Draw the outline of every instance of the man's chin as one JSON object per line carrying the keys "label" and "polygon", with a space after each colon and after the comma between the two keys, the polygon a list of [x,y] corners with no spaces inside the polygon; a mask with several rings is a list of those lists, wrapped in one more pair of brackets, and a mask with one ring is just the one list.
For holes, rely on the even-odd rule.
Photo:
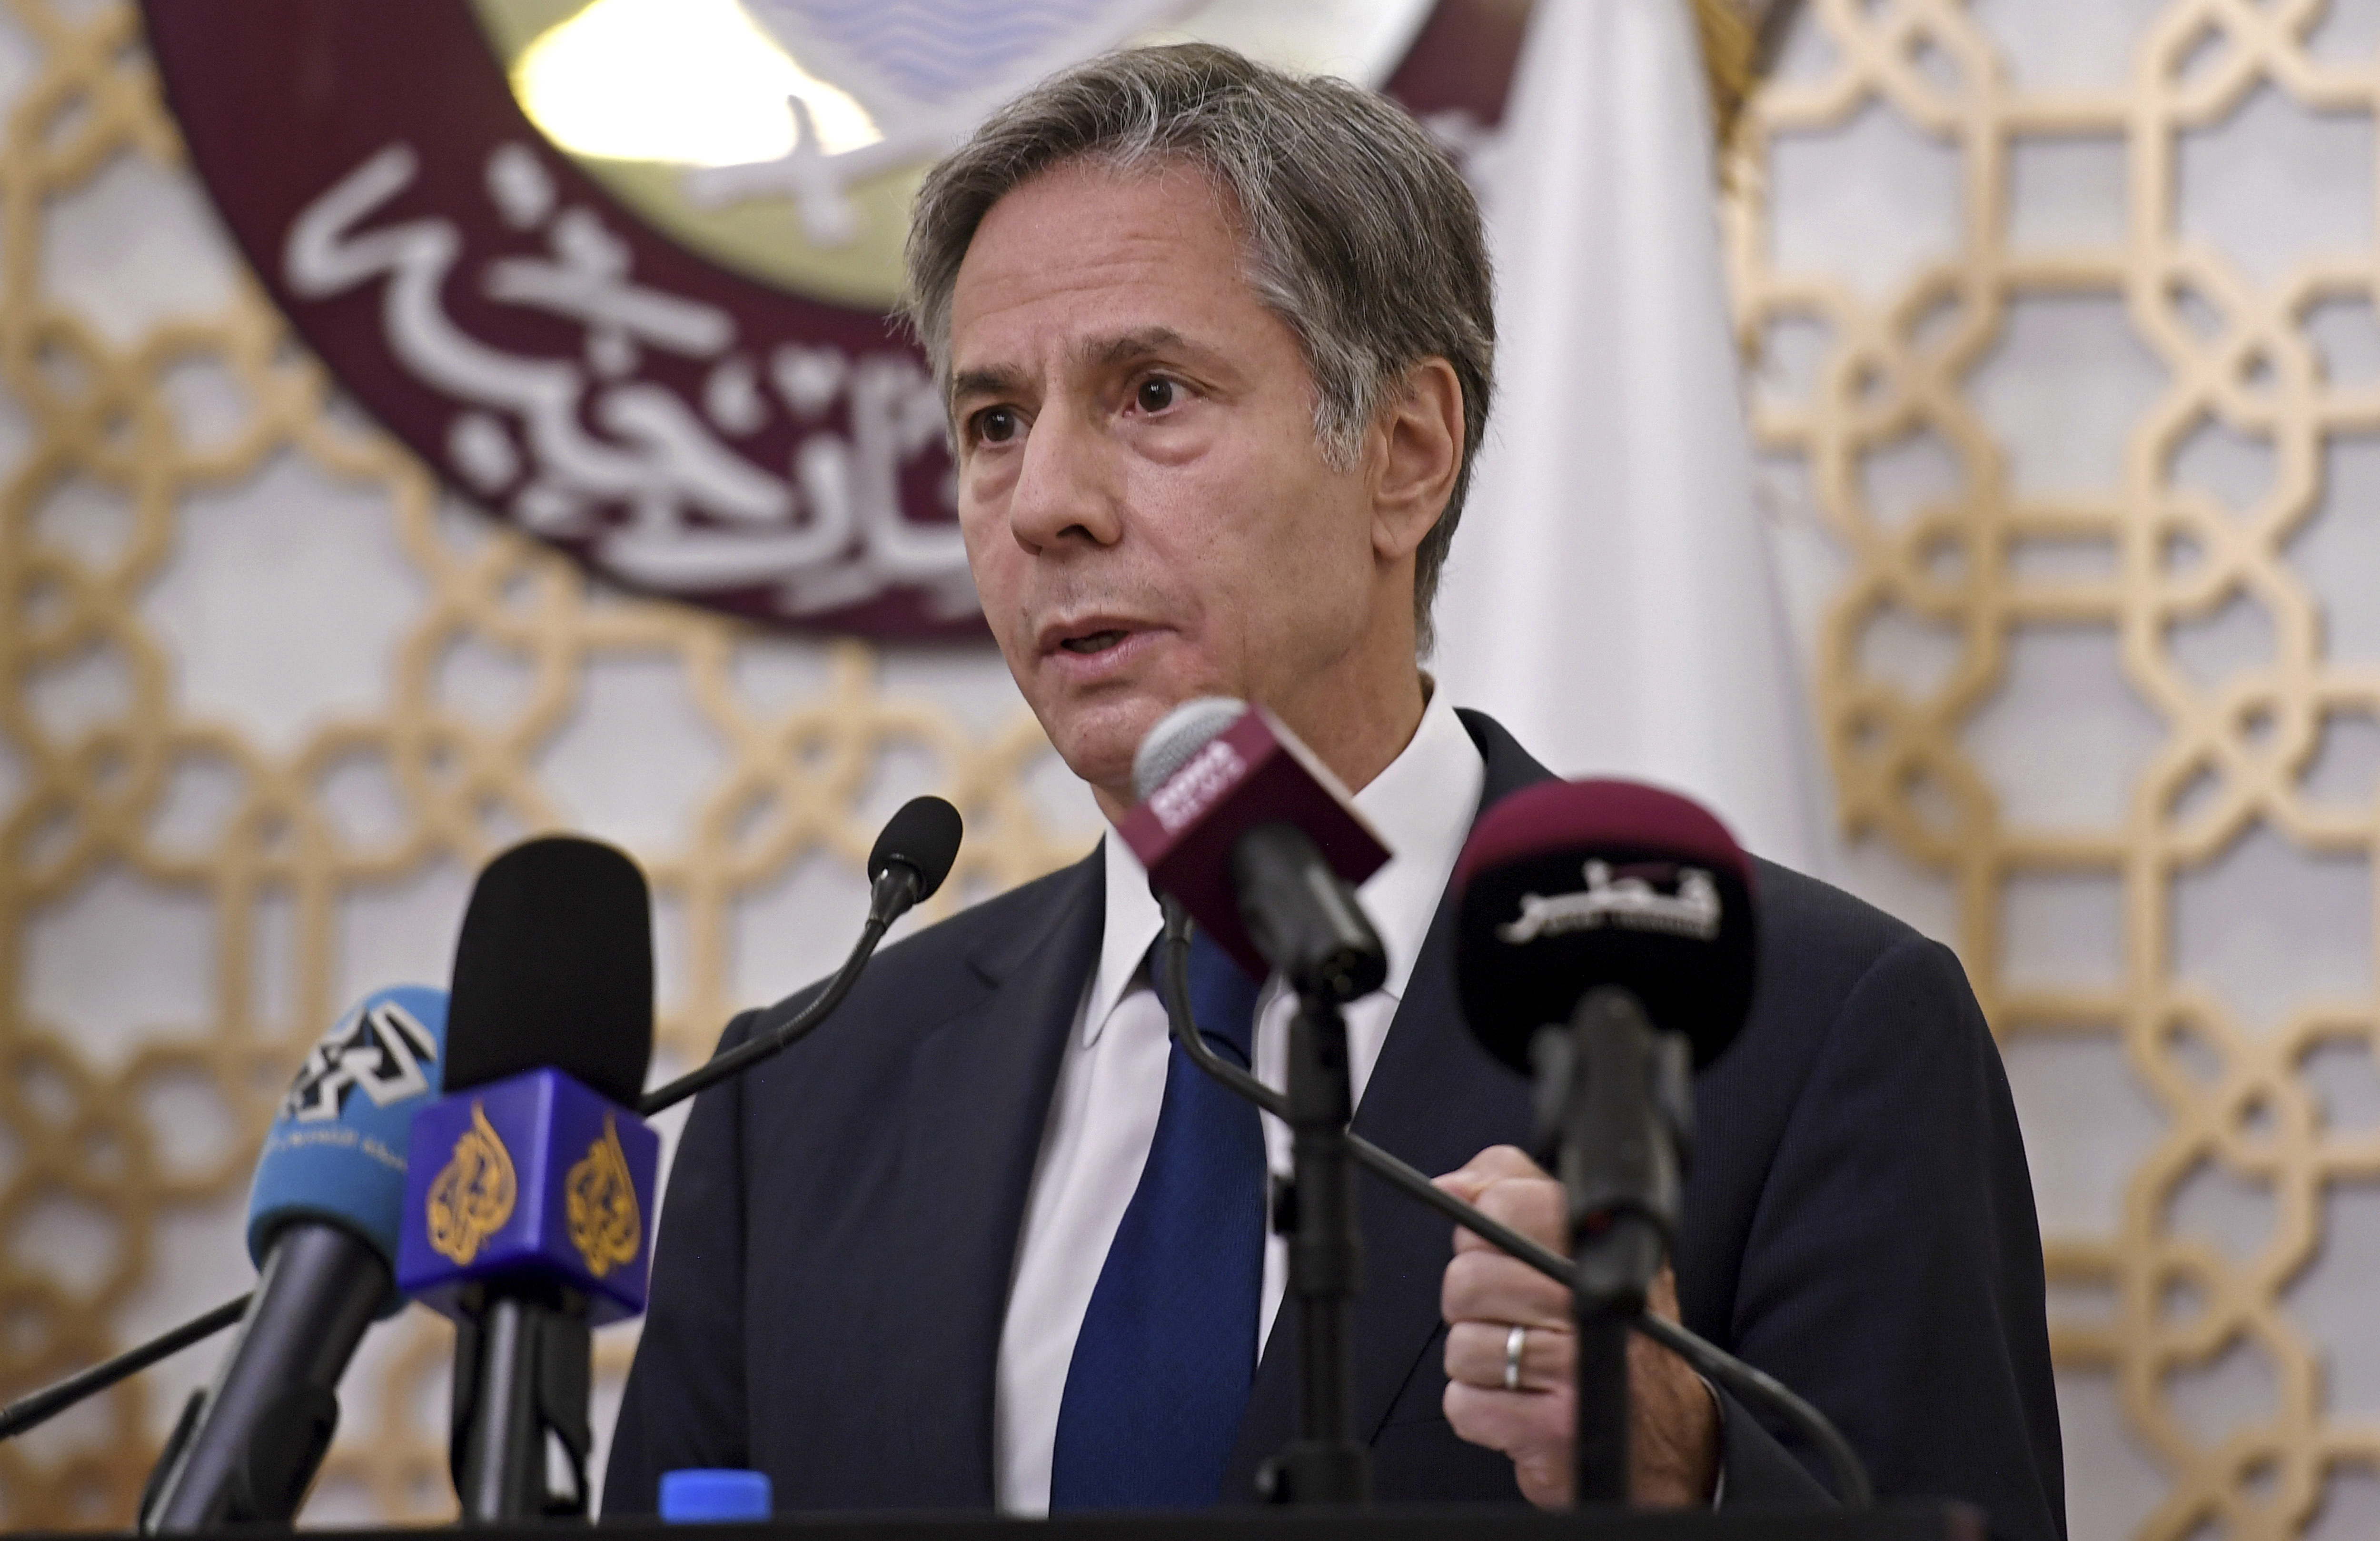
{"label": "man's chin", "polygon": [[1042,724],[1067,767],[1081,780],[1127,807],[1133,802],[1133,762],[1142,739],[1169,711],[1172,703],[1151,697],[1126,702],[1106,702],[1069,713],[1062,721],[1052,722],[1049,714],[1042,714]]}

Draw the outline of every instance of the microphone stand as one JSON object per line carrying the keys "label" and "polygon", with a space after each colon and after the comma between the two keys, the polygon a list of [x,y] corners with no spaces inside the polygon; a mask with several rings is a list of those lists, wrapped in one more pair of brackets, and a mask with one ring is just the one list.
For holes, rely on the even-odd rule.
{"label": "microphone stand", "polygon": [[586,1468],[592,1438],[589,1418],[591,1345],[586,1299],[566,1286],[544,1284],[481,1290],[476,1310],[456,1320],[450,1469],[466,1525],[586,1516],[592,1506]]}
{"label": "microphone stand", "polygon": [[1289,1244],[1289,1292],[1297,1299],[1301,1353],[1296,1438],[1283,1452],[1263,1463],[1257,1477],[1260,1495],[1273,1504],[1357,1506],[1369,1499],[1369,1450],[1354,1434],[1352,1314],[1361,1275],[1361,1245],[1354,1208],[1348,1125],[1353,1114],[1345,1023],[1339,1007],[1349,981],[1344,973],[1300,966],[1292,971],[1301,1004],[1291,1026],[1286,1098],[1215,1055],[1195,1025],[1186,986],[1192,922],[1186,909],[1169,894],[1160,894],[1169,956],[1160,982],[1172,1035],[1201,1069],[1291,1126],[1293,1175],[1274,1187],[1272,1226]]}
{"label": "microphone stand", "polygon": [[1363,1265],[1346,1131],[1353,1113],[1345,1023],[1337,1002],[1320,990],[1301,990],[1299,1010],[1290,1027],[1286,1112],[1293,1137],[1293,1178],[1275,1196],[1274,1228],[1289,1241],[1288,1287],[1298,1302],[1301,1353],[1297,1438],[1258,1478],[1266,1497],[1276,1503],[1354,1505],[1369,1499],[1369,1450],[1354,1435],[1352,1316]]}
{"label": "microphone stand", "polygon": [[[1771,1410],[1790,1425],[1827,1462],[1838,1499],[1847,1507],[1865,1509],[1874,1503],[1873,1485],[1855,1449],[1822,1412],[1773,1377],[1701,1338],[1677,1322],[1643,1311],[1628,1325],[1679,1357],[1698,1374],[1744,1402]],[[1576,1264],[1439,1188],[1426,1174],[1352,1131],[1345,1135],[1345,1149],[1354,1161],[1405,1196],[1475,1234],[1565,1289],[1575,1292],[1578,1281]],[[1163,897],[1170,967],[1161,972],[1160,990],[1172,1037],[1201,1071],[1259,1109],[1287,1121],[1287,1099],[1245,1070],[1215,1054],[1193,1027],[1185,981],[1189,943],[1188,917],[1174,900]]]}
{"label": "microphone stand", "polygon": [[1623,1506],[1628,1500],[1630,1403],[1626,1355],[1628,1327],[1645,1314],[1646,1292],[1674,1232],[1682,1199],[1681,1151],[1691,1122],[1690,1074],[1682,1037],[1656,1032],[1635,995],[1624,989],[1605,985],[1583,996],[1567,1028],[1542,1028],[1531,1048],[1538,1077],[1539,1143],[1555,1147],[1555,1169],[1563,1185],[1575,1268],[1572,1304],[1577,1360],[1574,1501],[1581,1506]]}
{"label": "microphone stand", "polygon": [[[1275,961],[1300,997],[1289,1040],[1287,1096],[1279,1097],[1235,1065],[1225,1084],[1245,1097],[1250,1086],[1264,1093],[1254,1100],[1291,1126],[1293,1174],[1273,1191],[1273,1229],[1289,1242],[1288,1292],[1297,1300],[1301,1353],[1296,1439],[1257,1473],[1258,1493],[1273,1504],[1348,1506],[1366,1503],[1370,1494],[1369,1450],[1354,1436],[1352,1309],[1361,1279],[1361,1242],[1356,1220],[1347,1126],[1352,1118],[1352,1091],[1342,1001],[1377,987],[1385,964],[1350,894],[1319,929],[1283,933],[1257,927],[1259,949]],[[1171,894],[1160,894],[1169,953],[1162,987],[1172,1031],[1202,1067],[1220,1063],[1195,1025],[1186,989],[1192,918]],[[1243,847],[1242,892],[1294,870],[1306,838],[1285,824],[1258,831]]]}

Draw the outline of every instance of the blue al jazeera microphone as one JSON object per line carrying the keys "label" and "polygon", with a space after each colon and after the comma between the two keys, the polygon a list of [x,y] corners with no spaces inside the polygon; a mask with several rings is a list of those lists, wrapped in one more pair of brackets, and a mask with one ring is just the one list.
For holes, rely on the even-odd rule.
{"label": "blue al jazeera microphone", "polygon": [[649,1275],[658,1139],[633,1111],[651,1054],[653,995],[649,890],[636,864],[611,845],[556,835],[528,841],[499,855],[478,879],[458,939],[452,984],[444,1097],[415,1115],[395,1277],[405,1292],[457,1321],[452,1461],[458,1499],[468,1522],[586,1514],[591,1328],[642,1312]]}
{"label": "blue al jazeera microphone", "polygon": [[249,1197],[248,1246],[261,1277],[231,1350],[210,1386],[188,1401],[140,1505],[143,1532],[188,1532],[237,1523],[288,1523],[311,1483],[338,1423],[336,1386],[368,1326],[405,1304],[392,1279],[404,1209],[411,1121],[441,1090],[448,1015],[446,992],[420,986],[375,991],[341,1020],[308,1054],[267,1133]]}

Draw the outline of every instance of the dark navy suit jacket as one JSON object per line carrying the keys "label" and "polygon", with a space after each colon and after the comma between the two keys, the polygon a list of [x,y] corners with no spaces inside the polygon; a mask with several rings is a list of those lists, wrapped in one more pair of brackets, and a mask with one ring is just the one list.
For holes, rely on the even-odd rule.
{"label": "dark navy suit jacket", "polygon": [[[990,1508],[995,1364],[1024,1212],[1063,1046],[1101,943],[1105,874],[1097,853],[1083,862],[969,909],[883,952],[834,1017],[795,1048],[698,1099],[674,1165],[654,1261],[650,1307],[609,1457],[606,1513],[651,1512],[661,1473],[684,1466],[753,1467],[770,1474],[780,1510]],[[2049,1541],[2064,1533],[2061,1458],[2046,1333],[2042,1259],[2028,1172],[2000,1060],[1953,954],[1876,910],[1812,880],[1764,862],[1757,871],[1761,956],[1755,1004],[1739,1040],[1696,1080],[1698,1133],[1675,1263],[1685,1325],[1787,1382],[1829,1414],[1864,1455],[1882,1494],[1964,1498],[2016,1541]],[[1448,1224],[1369,1178],[1358,1177],[1366,1276],[1355,1315],[1356,1414],[1381,1500],[1520,1502],[1508,1459],[1458,1440],[1444,1418],[1440,1280],[1452,1248]],[[1353,1126],[1427,1172],[1452,1171],[1488,1145],[1529,1143],[1529,1086],[1474,1045],[1455,1004],[1451,908],[1441,903]],[[1730,1400],[1723,1436],[1726,1503],[1826,1502],[1815,1456]],[[1296,1314],[1281,1312],[1262,1358],[1225,1491],[1251,1495],[1256,1466],[1292,1436]],[[1548,774],[1491,720],[1462,714],[1487,761],[1483,806]],[[731,1022],[722,1049],[786,1019],[808,993]]]}

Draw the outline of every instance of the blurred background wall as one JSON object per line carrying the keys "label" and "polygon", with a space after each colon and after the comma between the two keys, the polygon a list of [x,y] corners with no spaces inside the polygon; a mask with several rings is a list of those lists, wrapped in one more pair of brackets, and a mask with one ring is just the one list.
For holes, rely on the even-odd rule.
{"label": "blurred background wall", "polygon": [[2380,7],[2369,4],[1815,0],[1751,115],[1728,208],[1736,308],[1757,360],[1755,424],[1834,770],[1852,883],[1956,944],[2001,1037],[2023,1122],[2048,1251],[2074,1535],[2380,1535],[2380,1079],[2374,1078],[2373,855],[2380,736],[2380,340],[2374,309]]}
{"label": "blurred background wall", "polygon": [[[1827,874],[1957,947],[2004,1043],[2048,1241],[2072,1532],[2082,1541],[2380,1535],[2380,1108],[2372,857],[2380,829],[2379,0],[1810,0],[1734,139],[1721,206],[1760,455],[1757,479],[1837,797]],[[784,994],[839,958],[861,906],[860,860],[880,818],[917,790],[958,800],[970,830],[951,904],[998,890],[1087,850],[1099,826],[990,653],[795,639],[613,592],[461,504],[340,396],[263,302],[182,160],[129,8],[105,0],[12,0],[0,13],[0,1392],[14,1396],[249,1287],[239,1224],[257,1135],[303,1048],[367,987],[442,979],[475,865],[522,831],[567,825],[623,843],[655,879],[664,1075],[701,1056],[731,1011]],[[368,1338],[310,1523],[449,1516],[444,1461],[447,1332],[414,1310]],[[0,1524],[123,1524],[154,1448],[215,1356],[202,1348],[0,1450]],[[613,1395],[634,1330],[598,1340]]]}

